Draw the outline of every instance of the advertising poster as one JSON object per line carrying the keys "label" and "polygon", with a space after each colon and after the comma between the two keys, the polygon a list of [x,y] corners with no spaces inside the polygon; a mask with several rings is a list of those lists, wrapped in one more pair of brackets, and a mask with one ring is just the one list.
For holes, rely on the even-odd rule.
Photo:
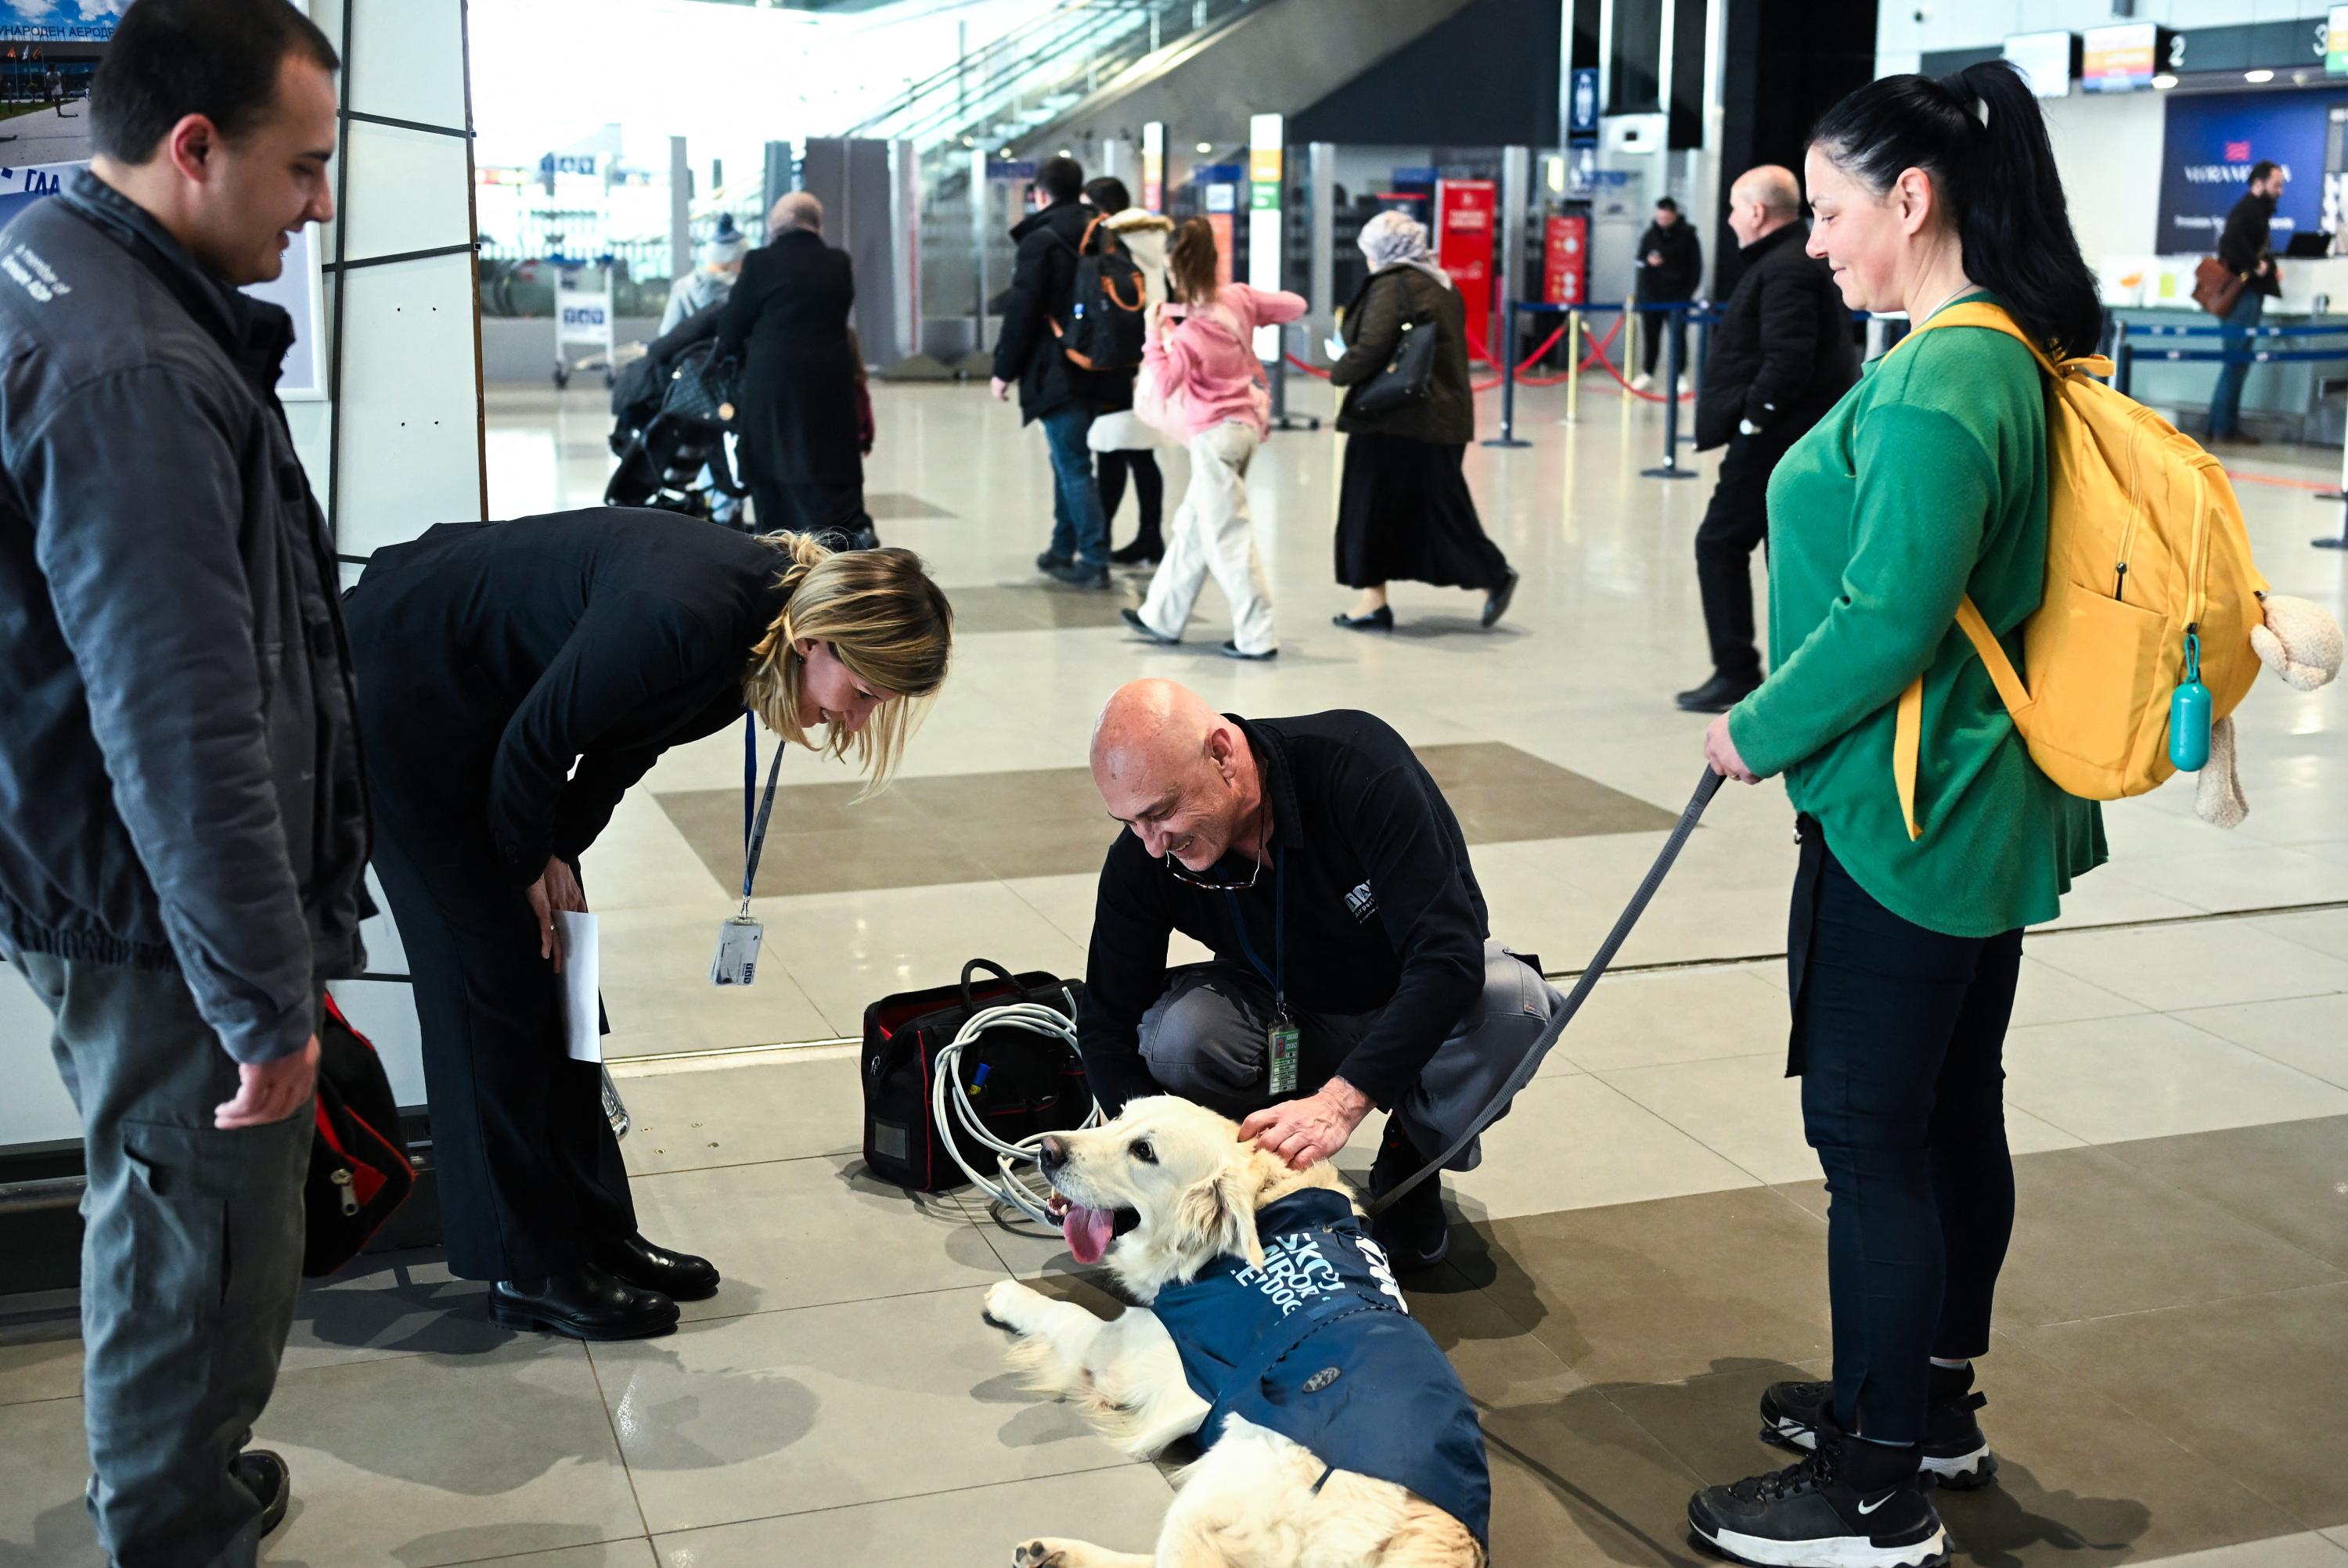
{"label": "advertising poster", "polygon": [[[87,102],[91,78],[129,0],[0,0],[0,164],[13,177],[31,169],[83,162],[90,154]],[[11,181],[8,194],[22,199],[43,193],[19,189]]]}
{"label": "advertising poster", "polygon": [[1449,273],[1460,293],[1471,335],[1479,342],[1488,333],[1491,313],[1497,201],[1497,183],[1488,179],[1444,179],[1437,182],[1436,201],[1437,224],[1437,249],[1438,263]]}
{"label": "advertising poster", "polygon": [[1584,302],[1587,292],[1587,251],[1588,217],[1579,214],[1548,216],[1545,223],[1543,301],[1550,304],[1577,305]]}
{"label": "advertising poster", "polygon": [[2304,92],[2170,96],[2165,103],[2166,124],[2156,248],[2163,255],[2213,252],[2228,212],[2245,192],[2250,169],[2261,160],[2274,161],[2291,177],[2272,222],[2272,247],[2280,253],[2291,232],[2320,228],[2326,169],[2327,135],[2333,108],[2348,107],[2348,93]]}

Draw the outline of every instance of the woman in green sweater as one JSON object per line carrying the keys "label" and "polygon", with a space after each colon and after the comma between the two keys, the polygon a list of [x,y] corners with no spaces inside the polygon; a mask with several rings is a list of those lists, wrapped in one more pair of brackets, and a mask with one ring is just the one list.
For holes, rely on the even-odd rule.
{"label": "woman in green sweater", "polygon": [[[1705,753],[1718,772],[1748,783],[1784,774],[1803,842],[1789,938],[1794,1022],[1788,1071],[1802,1076],[1805,1123],[1831,1192],[1828,1245],[1835,1361],[1832,1382],[1776,1384],[1763,1399],[1764,1431],[1812,1454],[1792,1469],[1696,1494],[1690,1521],[1706,1540],[1753,1563],[1912,1568],[1947,1562],[1947,1535],[1921,1483],[1983,1485],[1996,1469],[1977,1419],[1971,1359],[1988,1350],[1992,1295],[2013,1225],[2013,1181],[2003,1120],[2002,1058],[2025,926],[2053,918],[2072,878],[2106,856],[2097,807],[2061,793],[2032,763],[1982,665],[1953,622],[1968,592],[2020,665],[2020,625],[2042,600],[2050,496],[2044,389],[2026,348],[1988,328],[1948,327],[1910,334],[1782,459],[1769,481],[1771,676],[1706,733]],[[2038,104],[2010,67],[1991,61],[1947,77],[1887,77],[1843,99],[1815,129],[1805,172],[1816,219],[1807,251],[1827,260],[1849,305],[1924,322],[1960,300],[1999,304],[2056,359],[2095,350],[2102,312],[2074,236]],[[1892,746],[1897,698],[1921,674],[1925,730],[1912,838],[1895,787]]]}

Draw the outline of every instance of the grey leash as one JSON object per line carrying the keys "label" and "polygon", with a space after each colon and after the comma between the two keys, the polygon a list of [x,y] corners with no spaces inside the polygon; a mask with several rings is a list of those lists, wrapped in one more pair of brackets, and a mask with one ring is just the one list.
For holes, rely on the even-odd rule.
{"label": "grey leash", "polygon": [[1709,767],[1648,873],[1570,993],[1504,1084],[1447,1151],[1364,1209],[1373,1218],[1443,1168],[1497,1118],[1532,1076],[1620,950],[1655,895],[1725,779]]}

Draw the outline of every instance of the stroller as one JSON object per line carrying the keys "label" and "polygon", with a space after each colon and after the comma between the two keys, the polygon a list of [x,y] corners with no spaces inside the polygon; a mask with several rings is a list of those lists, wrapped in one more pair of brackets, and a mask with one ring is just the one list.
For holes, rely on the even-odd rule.
{"label": "stroller", "polygon": [[608,443],[620,462],[604,490],[604,505],[664,509],[730,527],[747,528],[741,502],[747,489],[734,472],[726,446],[727,423],[712,411],[693,406],[691,399],[676,395],[689,384],[678,377],[679,369],[703,366],[713,351],[720,306],[711,306],[651,343],[644,355],[623,369],[613,385],[612,405],[615,425]]}

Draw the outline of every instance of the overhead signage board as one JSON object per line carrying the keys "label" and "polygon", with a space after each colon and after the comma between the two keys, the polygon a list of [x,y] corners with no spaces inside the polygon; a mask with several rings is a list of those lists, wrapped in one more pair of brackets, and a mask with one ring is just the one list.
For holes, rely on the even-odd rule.
{"label": "overhead signage board", "polygon": [[2148,89],[2157,70],[2160,28],[2153,22],[2138,22],[2088,28],[2083,36],[2081,84],[2084,90],[2093,93],[2126,92]]}
{"label": "overhead signage board", "polygon": [[2325,29],[2324,54],[2325,70],[2332,75],[2348,75],[2348,5],[2334,5],[2330,8]]}
{"label": "overhead signage board", "polygon": [[[1277,113],[1251,116],[1249,147],[1250,202],[1248,283],[1260,290],[1275,291],[1281,289],[1283,235],[1282,202],[1284,117]],[[1253,340],[1257,358],[1266,364],[1278,361],[1280,354],[1280,328],[1274,324],[1257,328]]]}
{"label": "overhead signage board", "polygon": [[1573,70],[1569,100],[1569,134],[1573,137],[1596,136],[1600,128],[1599,70],[1595,67],[1578,67]]}
{"label": "overhead signage board", "polygon": [[2322,229],[2326,190],[2336,183],[2326,161],[2333,111],[2348,108],[2348,93],[2336,85],[2297,91],[2165,95],[2163,148],[2155,250],[2162,255],[2206,254],[2214,250],[2227,216],[2246,192],[2249,173],[2263,160],[2278,164],[2287,176],[2286,190],[2271,219],[2272,243],[2279,251],[2292,233]]}
{"label": "overhead signage board", "polygon": [[2043,98],[2060,98],[2068,96],[2076,36],[2066,30],[2013,35],[2004,39],[2003,58],[2017,68],[2035,97]]}

